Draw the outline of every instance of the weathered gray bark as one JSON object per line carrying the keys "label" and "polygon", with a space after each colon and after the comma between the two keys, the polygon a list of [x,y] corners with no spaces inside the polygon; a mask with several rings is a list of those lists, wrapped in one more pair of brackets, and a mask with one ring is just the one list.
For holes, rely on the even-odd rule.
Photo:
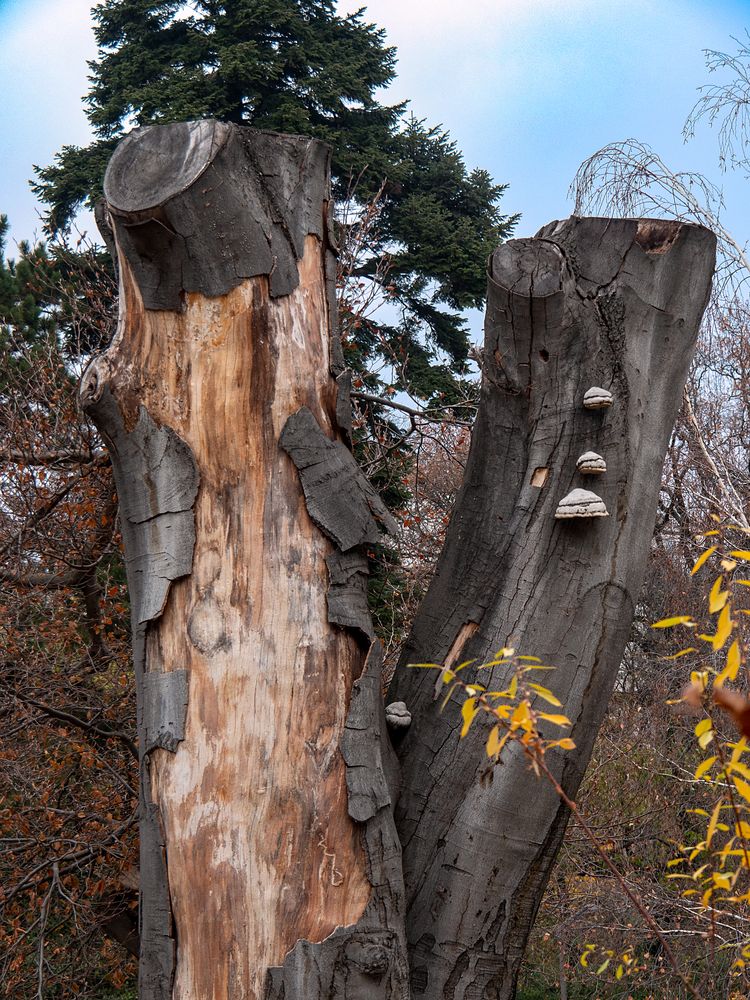
{"label": "weathered gray bark", "polygon": [[407,998],[408,987],[400,849],[393,818],[397,765],[385,733],[380,678],[381,659],[365,601],[367,562],[363,550],[393,524],[348,451],[350,405],[336,329],[333,247],[329,231],[328,150],[319,142],[205,122],[139,129],[118,146],[105,176],[106,215],[119,257],[121,315],[116,340],[84,375],[80,396],[110,448],[118,490],[132,610],[141,764],[140,1000],[302,1000]]}
{"label": "weathered gray bark", "polygon": [[[663,460],[709,290],[715,256],[715,238],[704,228],[667,222],[572,218],[543,228],[535,239],[513,240],[497,250],[490,261],[481,400],[465,477],[434,578],[413,627],[388,697],[405,701],[415,720],[400,750],[403,787],[396,814],[403,851],[413,996],[432,999],[512,998],[524,947],[568,818],[550,785],[534,779],[517,747],[510,746],[494,768],[483,751],[488,729],[478,723],[461,743],[457,701],[440,713],[435,673],[405,668],[409,662],[486,661],[505,645],[558,666],[547,678],[572,721],[576,752],[551,751],[548,762],[570,796],[578,789],[614,682],[644,574],[653,526]],[[556,521],[557,503],[577,486],[592,489],[605,501],[610,517]],[[591,450],[606,459],[607,474],[584,480],[575,468],[578,457]],[[583,408],[583,395],[593,385],[611,391],[614,405],[601,411]],[[507,678],[483,672],[482,683],[498,690]]]}

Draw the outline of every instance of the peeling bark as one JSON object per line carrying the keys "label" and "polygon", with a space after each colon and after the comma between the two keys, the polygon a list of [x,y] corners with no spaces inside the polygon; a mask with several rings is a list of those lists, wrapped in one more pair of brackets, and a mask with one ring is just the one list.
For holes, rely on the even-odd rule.
{"label": "peeling bark", "polygon": [[[571,219],[499,248],[491,259],[482,394],[466,475],[441,557],[391,689],[403,780],[387,732],[381,693],[382,654],[366,609],[367,548],[395,524],[351,457],[350,379],[336,333],[335,274],[325,147],[309,139],[261,133],[210,121],[138,129],[120,144],[109,166],[98,216],[118,254],[122,312],[115,341],[84,375],[80,397],[108,442],[120,500],[132,609],[141,768],[140,1000],[306,1000],[511,999],[528,933],[568,819],[550,787],[532,780],[512,746],[498,768],[488,765],[480,723],[459,743],[457,704],[439,713],[435,677],[402,668],[409,661],[483,660],[507,644],[558,665],[553,684],[572,720],[577,751],[548,758],[567,793],[575,795],[610,693],[644,573],[663,458],[710,284],[714,238],[700,227],[649,221]],[[556,520],[558,502],[586,484],[577,460],[594,452],[597,497]]]}
{"label": "peeling bark", "polygon": [[121,315],[115,341],[85,374],[80,397],[107,439],[120,499],[132,607],[141,763],[141,1000],[287,1000],[405,998],[408,994],[400,851],[393,818],[395,760],[383,735],[379,646],[371,646],[372,629],[364,594],[368,564],[360,546],[377,540],[390,518],[349,454],[349,381],[336,335],[334,249],[330,236],[327,148],[309,139],[256,132],[211,121],[137,129],[118,146],[105,177],[106,211],[119,258]]}
{"label": "peeling bark", "polygon": [[[511,746],[493,768],[483,752],[488,729],[480,723],[459,743],[460,717],[455,699],[441,715],[434,674],[405,668],[411,662],[485,661],[506,645],[558,667],[549,681],[573,722],[574,752],[552,751],[547,759],[568,794],[574,796],[581,781],[617,672],[643,578],[655,516],[662,464],[710,286],[715,252],[715,238],[704,228],[671,222],[574,218],[545,227],[535,239],[509,241],[490,258],[482,394],[465,476],[440,560],[392,683],[389,699],[405,701],[415,720],[399,749],[404,778],[397,819],[403,849],[413,996],[433,999],[478,997],[512,999],[523,950],[568,818],[551,787],[530,775],[522,755]],[[576,468],[577,458],[591,449],[605,459],[607,470],[594,484],[610,517],[554,519],[559,500],[586,482]],[[606,388],[614,397],[610,408],[587,409],[582,400],[590,387]],[[480,681],[498,690],[507,680],[498,669]]]}

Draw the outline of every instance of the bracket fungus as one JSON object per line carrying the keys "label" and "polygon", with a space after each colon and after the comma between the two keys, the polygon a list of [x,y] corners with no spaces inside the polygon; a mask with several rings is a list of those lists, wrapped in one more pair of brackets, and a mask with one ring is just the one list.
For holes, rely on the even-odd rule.
{"label": "bracket fungus", "polygon": [[556,519],[584,518],[605,517],[609,516],[604,501],[596,494],[587,490],[577,488],[560,500],[555,515]]}
{"label": "bracket fungus", "polygon": [[600,475],[606,473],[607,468],[606,463],[603,457],[592,451],[587,451],[578,458],[576,465],[579,472],[584,475]]}
{"label": "bracket fungus", "polygon": [[412,718],[411,714],[408,710],[406,704],[402,701],[396,701],[386,706],[385,711],[386,723],[390,729],[399,730],[408,728],[411,724]]}
{"label": "bracket fungus", "polygon": [[602,409],[610,407],[613,402],[613,398],[612,393],[608,390],[597,386],[593,386],[586,391],[583,398],[583,406],[588,409]]}

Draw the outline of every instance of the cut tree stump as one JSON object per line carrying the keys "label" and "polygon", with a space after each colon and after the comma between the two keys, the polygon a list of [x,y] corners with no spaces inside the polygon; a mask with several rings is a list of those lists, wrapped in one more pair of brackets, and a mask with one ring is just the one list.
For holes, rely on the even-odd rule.
{"label": "cut tree stump", "polygon": [[[572,722],[576,751],[549,753],[548,761],[569,796],[577,791],[614,682],[646,566],[664,456],[710,287],[716,241],[706,229],[674,222],[572,218],[500,247],[491,258],[481,400],[464,482],[437,568],[391,687],[404,781],[398,805],[398,764],[387,736],[381,694],[381,653],[366,606],[367,549],[396,526],[350,455],[349,381],[336,331],[335,268],[326,147],[316,141],[206,121],[137,129],[118,146],[107,171],[100,218],[119,257],[121,315],[113,344],[85,371],[80,396],[110,449],[117,483],[132,611],[141,767],[140,1000],[511,1000],[527,938],[568,819],[552,788],[532,777],[517,747],[508,746],[498,766],[486,759],[481,721],[460,742],[458,698],[441,714],[436,676],[406,669],[408,662],[484,661],[506,645],[558,666],[551,683]],[[497,671],[483,682],[502,687],[507,678]]]}
{"label": "cut tree stump", "polygon": [[[403,789],[396,814],[403,850],[413,997],[512,1000],[525,945],[568,819],[550,784],[534,778],[518,746],[509,746],[495,767],[485,756],[488,721],[476,723],[460,743],[459,695],[441,714],[439,674],[406,668],[411,662],[486,662],[503,646],[557,666],[546,678],[573,723],[574,752],[551,751],[546,758],[568,795],[576,795],[614,683],[647,564],[664,457],[708,296],[714,264],[715,238],[705,228],[675,222],[573,218],[544,227],[535,239],[510,240],[490,260],[481,399],[465,475],[433,581],[419,611],[388,695],[406,703],[414,721],[400,749]],[[607,470],[592,483],[575,466],[589,450],[604,458]],[[584,487],[604,504],[576,494],[572,506],[596,516],[555,516],[561,500]],[[476,678],[491,689],[503,690],[509,677],[497,668]]]}
{"label": "cut tree stump", "polygon": [[100,428],[112,456],[119,498],[132,612],[141,762],[141,869],[140,1000],[302,1000],[406,998],[408,993],[400,854],[392,813],[395,767],[384,726],[380,686],[381,656],[366,608],[367,547],[394,524],[356,466],[348,446],[349,388],[337,335],[327,147],[318,142],[205,121],[136,129],[116,149],[105,178],[106,214],[118,251],[121,305],[118,330],[109,350],[90,365],[82,380],[81,402]]}

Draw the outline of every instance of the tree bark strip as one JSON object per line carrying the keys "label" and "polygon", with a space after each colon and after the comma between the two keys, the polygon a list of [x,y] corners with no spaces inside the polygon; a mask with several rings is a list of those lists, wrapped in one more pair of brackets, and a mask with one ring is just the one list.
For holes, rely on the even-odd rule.
{"label": "tree bark strip", "polygon": [[[107,208],[119,256],[121,316],[115,341],[83,377],[82,400],[104,434],[116,469],[133,614],[142,763],[140,1000],[230,1000],[407,997],[400,852],[392,815],[394,764],[383,741],[377,647],[363,670],[372,632],[363,596],[366,562],[359,546],[389,521],[346,451],[347,380],[336,335],[326,147],[313,140],[255,132],[211,121],[137,129],[117,148],[104,179]],[[316,450],[315,504],[296,465],[278,443],[290,418],[307,426],[298,445]],[[337,503],[343,469],[351,493],[349,510],[365,533],[327,531],[327,505],[338,528],[347,528]],[[335,594],[327,605],[329,567]]]}
{"label": "tree bark strip", "polygon": [[[458,695],[441,715],[436,672],[406,669],[410,662],[486,661],[504,645],[558,667],[543,680],[555,691],[572,721],[576,752],[551,751],[549,761],[567,793],[575,796],[612,689],[644,575],[654,521],[662,463],[709,292],[716,240],[705,228],[672,222],[572,218],[543,228],[535,239],[510,241],[496,251],[490,262],[481,401],[464,480],[433,581],[421,607],[388,696],[406,702],[415,722],[399,749],[404,784],[396,815],[403,847],[413,996],[431,1000],[512,999],[524,947],[568,818],[551,787],[533,777],[517,747],[509,747],[494,767],[483,750],[489,726],[478,722],[461,743]],[[590,488],[605,501],[610,517],[556,521],[556,506],[573,488]],[[586,479],[575,469],[578,457],[592,450],[606,459],[607,474]],[[603,387],[614,395],[611,408],[591,411],[581,404],[590,387]],[[498,669],[476,678],[492,689],[503,689],[507,680]]]}

